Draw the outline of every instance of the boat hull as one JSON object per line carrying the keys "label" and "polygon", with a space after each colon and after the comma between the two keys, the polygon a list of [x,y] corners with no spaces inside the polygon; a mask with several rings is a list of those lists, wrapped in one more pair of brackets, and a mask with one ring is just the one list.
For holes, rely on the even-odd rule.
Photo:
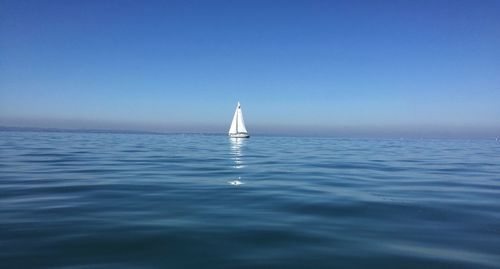
{"label": "boat hull", "polygon": [[229,137],[232,138],[247,138],[251,137],[247,134],[242,133],[239,133],[235,134],[229,134]]}

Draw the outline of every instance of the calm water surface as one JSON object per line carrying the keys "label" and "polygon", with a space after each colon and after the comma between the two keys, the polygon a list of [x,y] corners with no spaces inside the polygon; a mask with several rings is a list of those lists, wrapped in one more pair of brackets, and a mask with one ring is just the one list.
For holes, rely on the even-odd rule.
{"label": "calm water surface", "polygon": [[[374,140],[277,137],[253,137],[247,140],[233,140],[221,135],[155,135],[20,132],[0,132],[0,267],[5,268],[453,268],[500,268],[500,142],[489,140]],[[233,180],[239,180],[242,185],[230,185]]]}

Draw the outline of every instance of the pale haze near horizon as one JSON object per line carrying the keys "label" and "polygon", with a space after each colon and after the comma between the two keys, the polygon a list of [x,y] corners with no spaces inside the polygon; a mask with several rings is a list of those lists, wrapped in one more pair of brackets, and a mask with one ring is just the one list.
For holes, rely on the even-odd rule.
{"label": "pale haze near horizon", "polygon": [[254,1],[250,2],[120,1],[1,1],[0,9],[0,125],[25,127],[127,130],[169,132],[227,132],[237,101],[241,102],[249,133],[270,134],[396,137],[500,137],[500,17],[500,3],[495,1],[437,1],[416,3],[412,1]]}

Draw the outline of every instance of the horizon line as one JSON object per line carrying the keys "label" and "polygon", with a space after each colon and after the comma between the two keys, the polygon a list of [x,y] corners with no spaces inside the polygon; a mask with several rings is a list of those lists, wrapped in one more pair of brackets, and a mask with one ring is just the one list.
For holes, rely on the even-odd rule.
{"label": "horizon line", "polygon": [[[6,126],[0,125],[0,131],[4,132],[42,132],[65,133],[73,133],[116,134],[140,134],[163,135],[222,135],[226,136],[226,132],[216,132],[170,131],[151,131],[143,130],[121,129],[89,128],[68,128],[46,127],[34,127]],[[500,136],[449,136],[425,135],[421,136],[413,135],[369,135],[353,134],[349,135],[321,134],[302,134],[278,133],[267,133],[257,132],[252,134],[252,136],[290,137],[330,138],[341,139],[390,139],[413,140],[418,140],[423,139],[427,140],[438,139],[463,140],[499,140]]]}

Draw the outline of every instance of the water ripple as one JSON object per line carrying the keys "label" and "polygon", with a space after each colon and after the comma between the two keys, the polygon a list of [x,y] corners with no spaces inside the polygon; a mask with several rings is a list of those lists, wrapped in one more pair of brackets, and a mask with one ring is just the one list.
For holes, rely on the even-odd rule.
{"label": "water ripple", "polygon": [[4,268],[396,268],[497,268],[500,260],[500,143],[484,140],[389,140],[274,137],[253,137],[247,140],[233,140],[218,135],[166,135],[0,132],[0,259]]}

